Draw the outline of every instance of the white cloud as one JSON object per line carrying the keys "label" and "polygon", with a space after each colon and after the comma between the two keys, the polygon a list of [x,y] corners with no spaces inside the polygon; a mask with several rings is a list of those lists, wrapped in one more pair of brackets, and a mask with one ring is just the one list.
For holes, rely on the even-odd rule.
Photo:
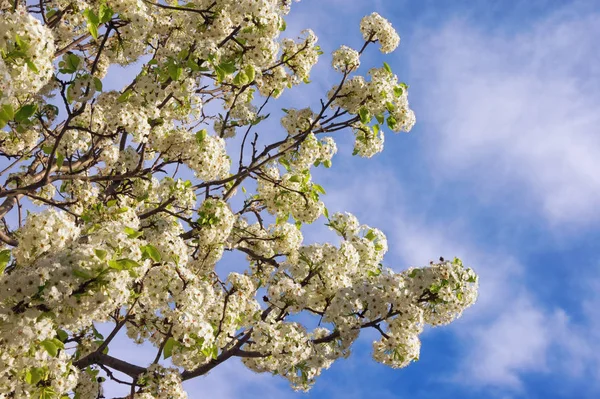
{"label": "white cloud", "polygon": [[600,34],[600,14],[577,15],[571,10],[564,10],[524,30],[519,26],[519,34],[492,33],[479,30],[464,20],[450,23],[439,31],[425,31],[413,42],[415,47],[412,51],[412,87],[421,97],[413,98],[427,143],[443,166],[436,169],[446,177],[459,177],[469,182],[474,193],[487,200],[494,197],[507,198],[506,193],[511,192],[515,207],[535,212],[540,211],[551,224],[596,221],[600,219],[600,136],[599,56],[597,50],[597,38]]}

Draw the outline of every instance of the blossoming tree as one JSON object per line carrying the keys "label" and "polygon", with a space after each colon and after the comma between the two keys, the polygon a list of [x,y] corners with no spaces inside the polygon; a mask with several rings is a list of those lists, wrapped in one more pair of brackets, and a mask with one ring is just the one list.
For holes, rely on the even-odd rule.
{"label": "blossoming tree", "polygon": [[[393,367],[404,367],[418,358],[422,326],[448,324],[477,299],[477,276],[459,260],[443,261],[397,273],[381,264],[388,247],[384,234],[347,213],[329,214],[320,198],[325,190],[311,179],[312,168],[332,166],[336,134],[354,134],[354,155],[369,158],[383,149],[383,128],[396,132],[410,130],[416,120],[407,102],[407,86],[399,81],[387,64],[362,76],[358,71],[362,53],[372,43],[388,54],[398,46],[400,40],[390,23],[376,13],[365,17],[359,26],[365,43],[359,50],[343,46],[334,52],[332,65],[340,79],[324,94],[318,108],[284,109],[280,132],[263,128],[269,103],[308,79],[311,69],[322,53],[311,30],[296,40],[283,37],[290,0],[0,0],[0,154],[2,161],[0,200],[0,398],[98,398],[106,377],[127,385],[132,395],[147,398],[186,398],[181,382],[205,374],[236,356],[251,370],[281,375],[296,389],[308,390],[318,375],[338,358],[346,357],[362,329],[377,329],[381,339],[373,343],[373,359]],[[157,350],[152,364],[135,364],[109,351],[113,339],[123,333],[135,343],[150,342]],[[302,224],[324,223],[339,236],[339,243],[303,245]],[[111,64],[137,71],[134,79],[119,90],[102,90]],[[225,251],[240,252],[248,260],[245,272],[217,273],[215,268]],[[112,323],[112,332],[103,337],[94,325]],[[315,325],[288,320],[309,320],[297,315],[314,315]],[[127,381],[113,375],[116,370],[130,377]]]}

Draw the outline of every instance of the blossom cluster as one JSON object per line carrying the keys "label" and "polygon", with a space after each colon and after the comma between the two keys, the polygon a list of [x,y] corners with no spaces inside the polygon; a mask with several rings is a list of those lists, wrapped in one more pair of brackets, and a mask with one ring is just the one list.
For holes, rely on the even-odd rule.
{"label": "blossom cluster", "polygon": [[23,7],[18,7],[14,12],[0,11],[0,105],[7,104],[17,105],[16,99],[25,99],[27,95],[36,94],[48,81],[52,75],[54,69],[52,63],[55,49],[53,33]]}

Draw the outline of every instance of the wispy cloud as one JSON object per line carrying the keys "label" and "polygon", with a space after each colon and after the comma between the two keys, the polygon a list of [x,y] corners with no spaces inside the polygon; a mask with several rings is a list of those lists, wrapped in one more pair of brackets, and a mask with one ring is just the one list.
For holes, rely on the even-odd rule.
{"label": "wispy cloud", "polygon": [[428,146],[445,168],[438,169],[445,177],[468,181],[471,191],[484,200],[496,199],[511,201],[510,206],[541,213],[550,224],[585,223],[600,220],[600,157],[599,113],[600,59],[596,48],[600,30],[600,13],[584,15],[564,9],[525,30],[515,26],[515,33],[491,33],[466,20],[454,20],[439,31],[423,30],[411,53],[413,84],[423,94],[418,104],[421,127],[437,134],[428,136]]}

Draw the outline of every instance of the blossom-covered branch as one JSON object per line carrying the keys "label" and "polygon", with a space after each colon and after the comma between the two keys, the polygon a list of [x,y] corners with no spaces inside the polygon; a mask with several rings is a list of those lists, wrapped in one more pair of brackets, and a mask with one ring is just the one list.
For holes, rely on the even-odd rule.
{"label": "blossom-covered branch", "polygon": [[[361,20],[362,48],[341,47],[332,53],[332,67],[341,77],[320,100],[320,107],[284,108],[279,127],[274,121],[283,92],[310,82],[311,70],[323,53],[312,30],[295,39],[285,37],[285,18],[291,6],[288,0],[42,0],[38,2],[0,1],[0,260],[0,398],[100,398],[105,378],[126,385],[131,394],[145,398],[185,398],[181,382],[203,375],[236,356],[251,370],[281,375],[296,389],[309,390],[318,375],[339,358],[346,357],[362,329],[375,329],[381,338],[372,345],[375,361],[401,368],[418,359],[423,326],[449,324],[477,299],[477,276],[457,258],[399,272],[383,266],[388,243],[382,231],[362,224],[350,213],[329,214],[322,199],[326,190],[313,179],[312,169],[333,167],[337,137],[345,132],[355,135],[354,155],[369,158],[383,150],[384,130],[409,132],[416,120],[408,102],[408,89],[386,64],[361,75],[359,68],[369,46],[377,45],[383,54],[393,51],[401,41],[389,22],[375,13]],[[150,343],[157,349],[152,364],[139,364],[109,351],[115,340],[125,335],[135,343]],[[304,244],[302,225],[322,222],[339,236],[339,244]],[[244,255],[248,266],[244,272],[225,272],[215,267],[229,251]],[[121,67],[136,75],[117,91],[104,88]],[[114,325],[105,338],[95,327],[101,323]]]}

